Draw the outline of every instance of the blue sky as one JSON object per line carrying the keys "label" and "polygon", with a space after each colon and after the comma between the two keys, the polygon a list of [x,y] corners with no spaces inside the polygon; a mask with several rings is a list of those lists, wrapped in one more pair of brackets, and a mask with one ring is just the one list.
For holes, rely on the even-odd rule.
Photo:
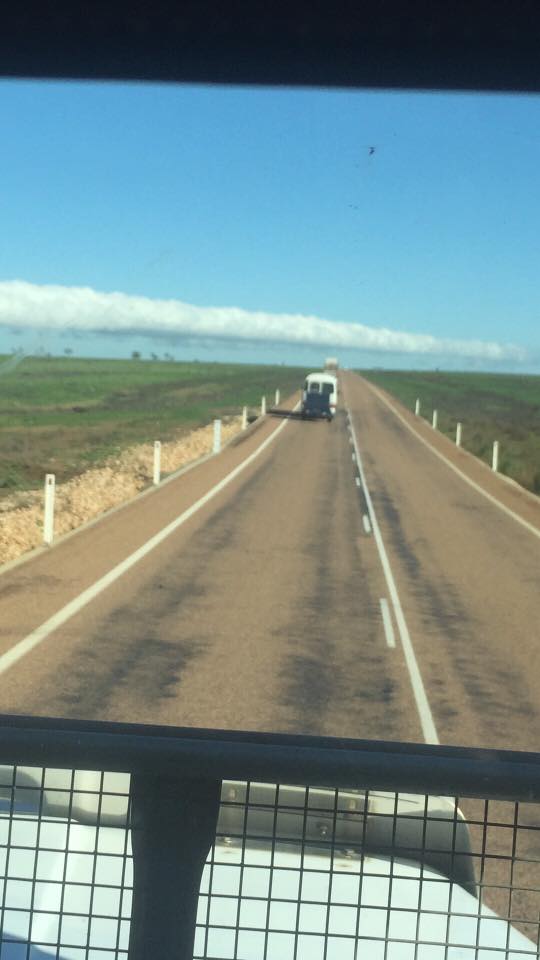
{"label": "blue sky", "polygon": [[[3,81],[0,85],[3,142],[0,161],[0,351],[19,346],[61,352],[67,345],[80,355],[129,356],[132,349],[190,357],[308,363],[334,352],[348,365],[540,370],[540,102],[537,97],[218,88]],[[113,302],[105,296],[114,292],[125,295]]]}

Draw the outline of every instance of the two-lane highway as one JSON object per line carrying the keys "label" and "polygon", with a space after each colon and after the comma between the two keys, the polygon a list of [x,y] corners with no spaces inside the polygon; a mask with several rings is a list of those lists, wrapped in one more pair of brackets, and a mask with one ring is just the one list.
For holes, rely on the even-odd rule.
{"label": "two-lane highway", "polygon": [[[4,674],[1,703],[2,711],[160,722],[175,724],[280,730],[390,738],[422,738],[399,655],[387,646],[380,605],[386,589],[376,553],[363,525],[364,503],[358,487],[344,412],[331,424],[290,421],[280,436],[248,469],[191,519]],[[8,596],[23,575],[27,588],[32,582],[32,562],[5,576],[3,585]],[[72,564],[85,563],[85,533],[80,533],[74,557],[75,538],[69,543]],[[47,556],[52,569],[61,562],[62,544]],[[182,490],[184,477],[162,493],[169,498]],[[122,515],[115,515],[115,544],[121,536]],[[21,629],[14,624],[12,641],[20,639]],[[131,510],[128,520],[131,525],[137,517]],[[208,463],[196,470],[204,475]]]}
{"label": "two-lane highway", "polygon": [[[343,407],[333,424],[271,420],[241,442],[147,497],[0,577],[2,689],[0,711],[9,712],[413,740],[430,738],[418,691],[422,687],[440,742],[535,749],[539,732],[538,627],[539,540],[471,487],[430,451],[362,379],[347,373],[342,379],[364,473],[361,481],[353,441]],[[18,644],[99,582],[123,562],[126,569],[69,616],[54,622],[46,636],[14,664],[8,661]],[[397,596],[397,605],[368,516],[367,490]],[[198,510],[175,526],[191,505],[207,497]],[[137,551],[137,562],[125,563]]]}

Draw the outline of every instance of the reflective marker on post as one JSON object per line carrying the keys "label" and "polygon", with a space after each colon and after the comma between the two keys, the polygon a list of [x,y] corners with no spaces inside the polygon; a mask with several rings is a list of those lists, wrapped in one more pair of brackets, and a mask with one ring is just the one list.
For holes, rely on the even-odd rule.
{"label": "reflective marker on post", "polygon": [[433,429],[437,429],[438,421],[438,412],[435,408],[435,410],[433,410],[432,425]]}
{"label": "reflective marker on post", "polygon": [[462,423],[458,421],[456,429],[456,446],[461,446],[462,438]]}
{"label": "reflective marker on post", "polygon": [[275,394],[275,406],[278,406],[280,402],[280,390],[278,389],[276,389]]}
{"label": "reflective marker on post", "polygon": [[213,445],[213,453],[215,454],[220,452],[221,448],[221,420],[217,418],[214,422]]}
{"label": "reflective marker on post", "polygon": [[493,444],[492,463],[492,469],[494,472],[498,472],[499,452],[499,442],[495,440]]}
{"label": "reflective marker on post", "polygon": [[54,533],[54,509],[55,487],[55,474],[46,474],[44,492],[45,496],[44,509],[44,531],[43,535],[44,543],[48,545],[52,544]]}
{"label": "reflective marker on post", "polygon": [[242,418],[241,429],[246,431],[247,427],[247,408],[248,407],[244,406],[242,412]]}
{"label": "reflective marker on post", "polygon": [[260,415],[265,417],[266,413],[266,396],[261,397],[261,402]]}
{"label": "reflective marker on post", "polygon": [[161,462],[161,445],[160,441],[155,441],[154,444],[153,476],[153,484],[158,486],[160,482]]}
{"label": "reflective marker on post", "polygon": [[418,416],[420,415],[420,399],[418,398],[416,399],[415,408],[415,415]]}

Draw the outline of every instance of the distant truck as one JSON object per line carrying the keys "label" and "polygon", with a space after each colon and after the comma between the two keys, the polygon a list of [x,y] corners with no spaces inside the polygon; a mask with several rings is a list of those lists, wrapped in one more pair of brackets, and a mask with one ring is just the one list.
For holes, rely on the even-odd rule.
{"label": "distant truck", "polygon": [[334,357],[329,357],[325,359],[324,368],[325,372],[337,372],[339,367],[338,363],[338,359]]}
{"label": "distant truck", "polygon": [[[302,416],[310,417],[317,416],[328,417],[328,412],[322,412],[328,410],[330,419],[335,415],[338,396],[338,385],[336,376],[328,372],[315,372],[308,375],[305,380],[302,398],[301,410]],[[320,414],[315,412],[318,407]]]}

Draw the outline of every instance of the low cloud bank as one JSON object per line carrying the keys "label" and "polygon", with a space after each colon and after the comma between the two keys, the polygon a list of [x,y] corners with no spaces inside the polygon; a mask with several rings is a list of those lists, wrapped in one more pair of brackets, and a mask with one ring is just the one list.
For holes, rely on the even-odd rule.
{"label": "low cloud bank", "polygon": [[114,292],[104,293],[91,288],[33,284],[22,281],[0,281],[0,325],[15,331],[20,330],[50,331],[56,333],[89,333],[124,337],[133,336],[206,339],[252,343],[277,343],[304,346],[325,347],[334,350],[357,350],[400,354],[441,355],[489,361],[525,361],[527,353],[515,345],[479,340],[455,340],[349,323],[335,322],[314,316],[249,311],[234,307],[199,307],[176,300],[160,300]]}

